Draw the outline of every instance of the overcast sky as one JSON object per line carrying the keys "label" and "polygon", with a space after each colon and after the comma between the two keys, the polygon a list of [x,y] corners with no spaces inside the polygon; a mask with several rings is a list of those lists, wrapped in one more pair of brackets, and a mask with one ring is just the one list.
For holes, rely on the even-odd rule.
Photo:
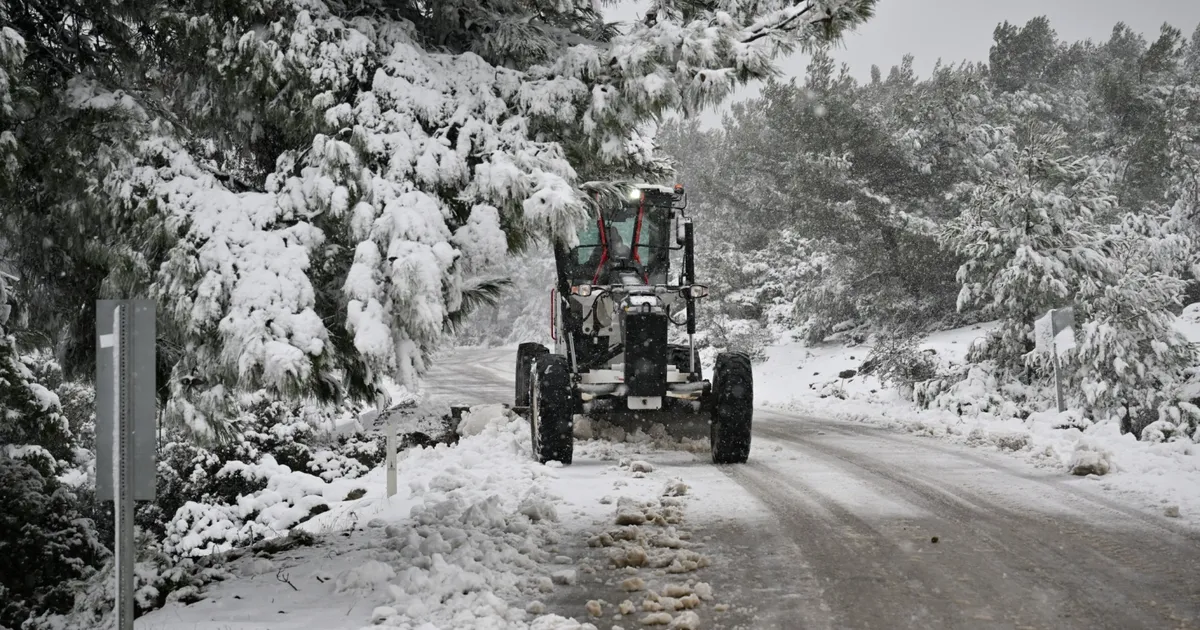
{"label": "overcast sky", "polygon": [[[1047,15],[1060,40],[1075,41],[1084,39],[1107,40],[1115,23],[1122,21],[1152,41],[1165,21],[1180,29],[1189,37],[1200,22],[1200,0],[879,0],[876,17],[849,35],[834,53],[835,58],[849,65],[852,73],[861,80],[868,80],[871,64],[878,64],[887,75],[887,69],[899,62],[904,54],[913,53],[918,74],[925,77],[940,57],[947,64],[965,60],[986,61],[995,27],[1005,20],[1021,25],[1036,16]],[[613,19],[625,21],[639,17],[644,2],[630,0],[610,10]],[[780,62],[781,69],[788,75],[802,74],[807,63],[807,56],[797,55]],[[703,118],[709,125],[720,125],[720,116],[710,111]],[[737,100],[756,94],[757,89],[741,89],[733,98]]]}

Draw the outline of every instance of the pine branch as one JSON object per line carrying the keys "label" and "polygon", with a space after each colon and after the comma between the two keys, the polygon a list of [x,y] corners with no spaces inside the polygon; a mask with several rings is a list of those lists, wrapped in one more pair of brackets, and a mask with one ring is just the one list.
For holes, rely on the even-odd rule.
{"label": "pine branch", "polygon": [[459,309],[449,314],[446,324],[446,332],[453,334],[461,333],[468,317],[479,309],[488,306],[496,306],[506,290],[512,287],[512,279],[501,277],[493,278],[478,278],[465,282],[462,291],[462,302]]}

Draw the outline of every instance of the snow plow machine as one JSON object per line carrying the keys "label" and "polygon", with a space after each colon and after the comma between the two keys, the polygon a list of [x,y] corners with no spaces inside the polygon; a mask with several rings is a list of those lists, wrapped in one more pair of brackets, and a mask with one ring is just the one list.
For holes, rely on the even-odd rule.
{"label": "snow plow machine", "polygon": [[[583,417],[594,423],[606,423],[628,434],[640,429],[652,435],[657,424],[671,437],[709,438],[714,464],[746,463],[750,449],[753,406],[753,380],[749,356],[734,352],[717,355],[711,381],[704,378],[695,345],[697,301],[707,295],[707,287],[696,283],[693,226],[686,214],[687,200],[682,185],[611,187],[594,195],[591,221],[579,232],[576,246],[555,243],[557,281],[551,293],[550,315],[553,350],[535,342],[520,344],[516,362],[514,411],[530,420],[534,458],[541,462],[572,463],[576,419]],[[678,344],[669,342],[671,327],[686,327],[686,343],[677,331]],[[671,277],[672,257],[682,264],[678,274]]]}

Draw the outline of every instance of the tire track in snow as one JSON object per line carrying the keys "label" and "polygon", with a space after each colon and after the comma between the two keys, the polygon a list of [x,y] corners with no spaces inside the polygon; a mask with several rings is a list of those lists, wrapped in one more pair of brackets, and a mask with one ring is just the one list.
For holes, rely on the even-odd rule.
{"label": "tire track in snow", "polygon": [[1006,454],[982,452],[975,452],[961,445],[943,444],[936,438],[900,433],[886,427],[853,424],[843,420],[825,420],[813,416],[793,414],[767,409],[756,409],[756,421],[765,418],[765,424],[759,421],[755,428],[776,428],[785,430],[792,435],[815,435],[818,430],[850,437],[891,442],[904,447],[935,451],[946,456],[967,460],[980,467],[990,469],[1007,476],[1017,476],[1024,480],[1042,485],[1046,491],[1058,494],[1074,507],[1091,511],[1100,509],[1138,521],[1145,526],[1182,537],[1200,547],[1200,531],[1183,521],[1166,519],[1160,516],[1112,499],[1093,489],[1078,486],[1083,481],[1078,478],[1047,478],[1043,475],[1033,474],[1020,470],[1017,460]]}
{"label": "tire track in snow", "polygon": [[[917,509],[909,516],[876,518],[862,517],[811,482],[798,477],[785,468],[762,462],[728,469],[727,474],[771,508],[777,514],[779,527],[788,532],[799,548],[800,558],[806,561],[821,583],[825,602],[831,607],[835,628],[902,628],[1013,627],[1011,622],[996,622],[1007,614],[991,605],[997,591],[1011,590],[1004,584],[991,584],[981,590],[992,597],[982,599],[976,586],[961,573],[944,571],[947,548],[932,546],[926,533],[936,518]],[[830,477],[827,465],[808,463],[807,476]],[[1040,618],[1043,627],[1055,627],[1057,620],[1053,616]]]}
{"label": "tire track in snow", "polygon": [[[934,528],[952,545],[974,540],[977,548],[943,567],[947,573],[957,573],[964,582],[980,582],[975,595],[986,600],[1008,599],[1005,614],[1018,616],[1014,621],[1035,621],[1035,627],[1133,628],[1138,627],[1193,627],[1180,624],[1195,623],[1200,609],[1200,594],[1187,591],[1200,555],[1195,547],[1126,521],[1123,530],[1102,530],[1092,521],[1014,509],[1004,503],[956,485],[954,479],[938,478],[900,468],[915,461],[910,457],[899,462],[828,444],[818,439],[759,425],[757,434],[803,448],[802,454],[840,466],[849,473],[866,477],[895,497],[903,497],[938,516],[927,527]],[[921,450],[916,445],[908,444],[909,450]],[[1019,576],[1011,582],[1006,575]]]}

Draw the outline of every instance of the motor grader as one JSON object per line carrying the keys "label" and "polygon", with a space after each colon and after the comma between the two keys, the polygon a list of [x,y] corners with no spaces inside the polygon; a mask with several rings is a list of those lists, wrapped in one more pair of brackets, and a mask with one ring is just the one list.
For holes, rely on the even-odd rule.
{"label": "motor grader", "polygon": [[[714,464],[745,463],[750,452],[754,381],[748,356],[730,351],[717,355],[711,380],[704,378],[695,345],[698,301],[707,296],[707,287],[696,282],[693,224],[686,213],[687,199],[683,186],[639,185],[608,187],[589,200],[591,216],[573,243],[554,243],[557,279],[550,298],[550,321],[553,350],[535,342],[519,345],[516,364],[514,410],[529,418],[534,457],[541,462],[556,461],[566,465],[572,462],[576,417],[584,416],[632,431],[661,423],[670,435],[708,435]],[[670,343],[671,328],[686,330],[686,343]],[[681,269],[672,274],[672,258],[679,260]]]}

